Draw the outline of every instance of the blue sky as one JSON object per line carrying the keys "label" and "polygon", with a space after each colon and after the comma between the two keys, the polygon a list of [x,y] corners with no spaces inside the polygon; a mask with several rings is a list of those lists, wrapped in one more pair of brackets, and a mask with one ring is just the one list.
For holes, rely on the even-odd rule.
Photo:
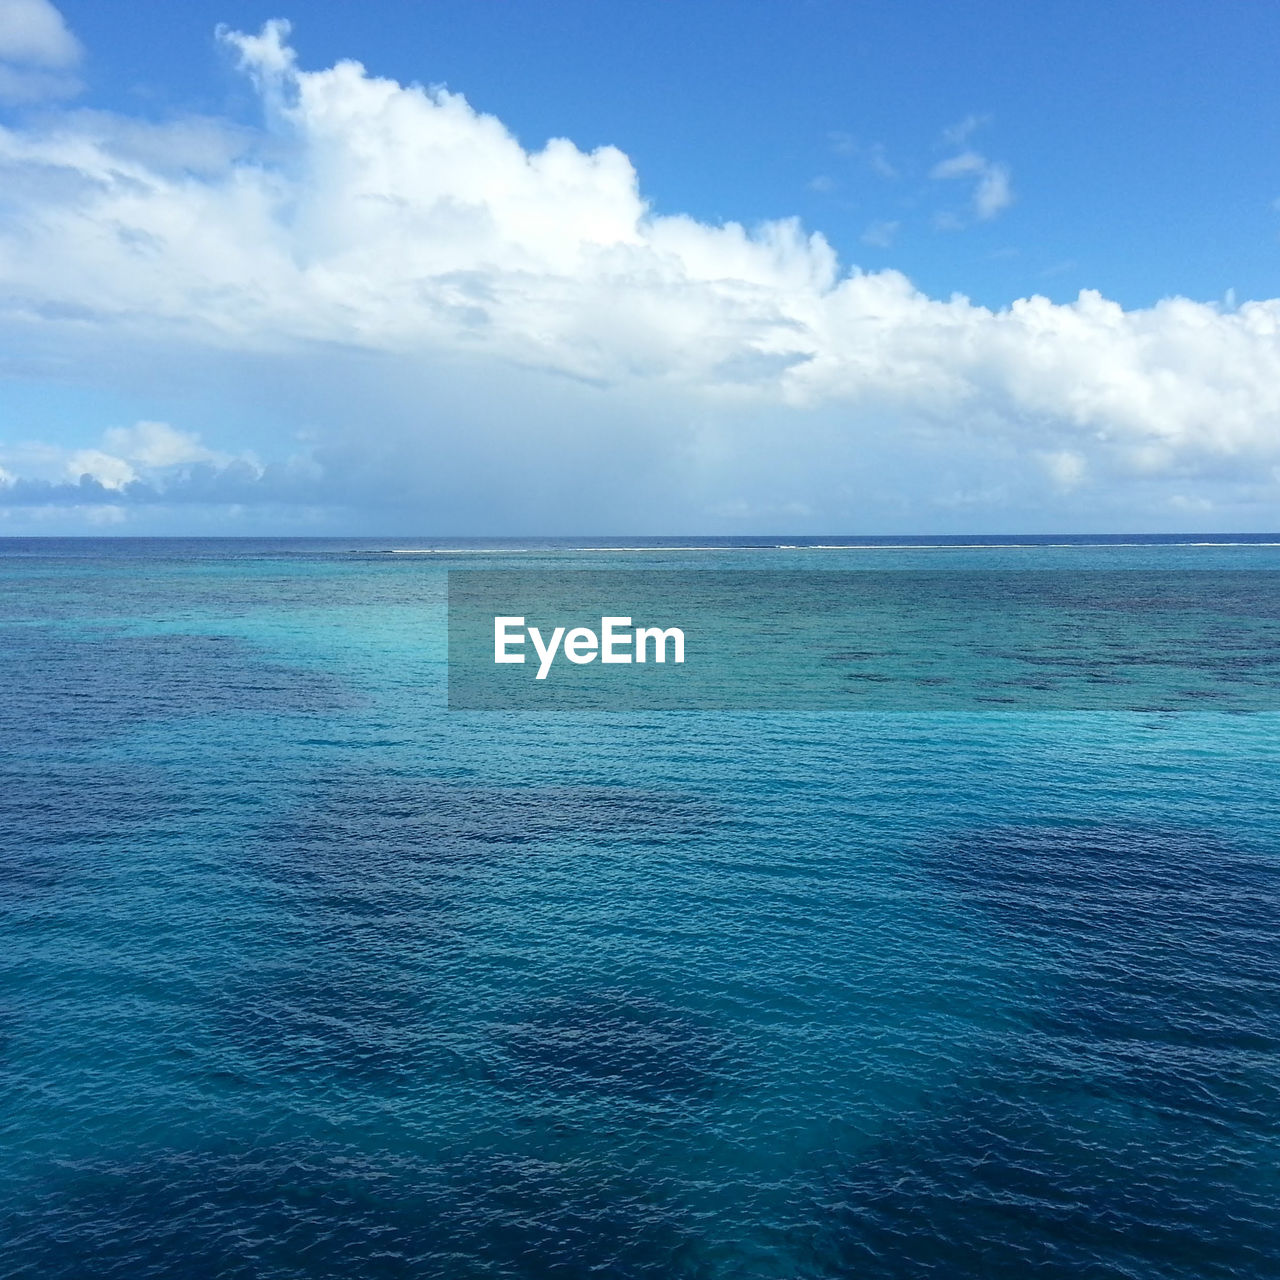
{"label": "blue sky", "polygon": [[[1280,523],[1280,115],[1275,75],[1280,17],[1271,6],[1180,4],[555,3],[251,4],[0,0],[0,193],[0,532],[633,532],[1271,529]],[[325,73],[353,58],[364,72]]]}

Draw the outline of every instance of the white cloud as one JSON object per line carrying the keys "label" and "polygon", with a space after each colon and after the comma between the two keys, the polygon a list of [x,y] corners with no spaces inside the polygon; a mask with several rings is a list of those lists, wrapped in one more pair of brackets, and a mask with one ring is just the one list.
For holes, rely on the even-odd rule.
{"label": "white cloud", "polygon": [[137,474],[127,461],[99,450],[87,449],[74,451],[67,459],[65,468],[67,479],[76,483],[84,476],[106,489],[119,490],[137,480]]}
{"label": "white cloud", "polygon": [[959,147],[964,145],[972,134],[990,122],[991,117],[986,114],[971,113],[958,122],[946,127],[943,131],[943,140],[949,145]]}
{"label": "white cloud", "polygon": [[19,68],[0,63],[0,102],[17,104],[35,103],[72,97],[81,91],[81,84],[76,78],[40,69]]}
{"label": "white cloud", "polygon": [[0,60],[15,63],[55,69],[65,69],[78,64],[82,52],[79,44],[66,25],[61,13],[47,0],[0,0]]}
{"label": "white cloud", "polygon": [[996,216],[1014,201],[1007,167],[1000,164],[990,164],[982,175],[975,189],[973,200],[975,212],[980,219],[988,220]]}
{"label": "white cloud", "polygon": [[931,171],[930,176],[935,179],[950,179],[986,173],[987,163],[984,157],[974,151],[966,151],[938,163]]}
{"label": "white cloud", "polygon": [[1042,459],[1047,471],[1057,486],[1064,490],[1076,489],[1083,480],[1086,472],[1086,461],[1080,453],[1067,450],[1061,450],[1043,454]]}
{"label": "white cloud", "polygon": [[860,237],[861,242],[870,246],[885,249],[889,248],[892,244],[900,227],[900,222],[892,220],[878,221],[869,224]]}
{"label": "white cloud", "polygon": [[[8,199],[0,224],[0,331],[59,352],[126,350],[125,363],[159,350],[216,369],[256,362],[256,378],[296,380],[280,396],[282,422],[308,396],[308,417],[284,425],[314,427],[319,443],[310,458],[256,466],[154,422],[107,434],[77,462],[102,491],[231,500],[378,502],[380,492],[421,511],[489,510],[542,497],[529,511],[623,511],[625,499],[690,528],[715,509],[812,511],[814,521],[847,521],[866,493],[901,492],[903,513],[948,467],[945,492],[1016,497],[1036,511],[1040,492],[1082,495],[1159,482],[1255,485],[1258,466],[1280,463],[1280,301],[1245,302],[1230,311],[1176,297],[1130,312],[1089,290],[1067,305],[1032,296],[995,311],[961,298],[931,299],[898,272],[843,270],[827,241],[788,218],[751,228],[652,213],[627,156],[609,146],[587,154],[563,138],[531,151],[458,94],[377,78],[352,61],[319,71],[300,70],[280,22],[252,36],[224,32],[224,43],[264,98],[267,126],[254,137],[213,120],[160,126],[73,111],[28,128],[0,130],[0,179]],[[966,148],[934,168],[936,179],[973,181],[973,215],[992,218],[1012,200],[1007,169]],[[868,244],[889,243],[888,223],[867,228]],[[968,477],[995,467],[1007,474],[995,484]],[[208,376],[233,397],[236,378]]]}
{"label": "white cloud", "polygon": [[193,491],[234,480],[238,485],[262,479],[266,471],[252,455],[234,456],[205,448],[196,434],[180,431],[163,422],[141,421],[129,428],[107,428],[97,445],[83,448],[66,448],[39,441],[0,448],[0,456],[8,466],[0,468],[0,483],[11,489],[7,500],[27,502],[67,494],[68,486],[108,492],[122,500],[154,502],[165,496],[171,500],[184,501]]}
{"label": "white cloud", "polygon": [[70,72],[81,61],[82,49],[58,10],[47,0],[0,0],[0,101],[29,102],[67,97],[79,91],[79,82]]}
{"label": "white cloud", "polygon": [[226,455],[217,453],[200,444],[198,435],[179,431],[164,422],[140,421],[130,428],[110,428],[103,434],[106,446],[122,457],[145,466],[162,468],[188,463],[206,462],[224,466],[232,460]]}
{"label": "white cloud", "polygon": [[972,198],[973,213],[981,220],[990,220],[1009,206],[1014,200],[1008,166],[992,162],[974,150],[965,150],[936,164],[930,172],[930,177],[936,180],[976,178]]}

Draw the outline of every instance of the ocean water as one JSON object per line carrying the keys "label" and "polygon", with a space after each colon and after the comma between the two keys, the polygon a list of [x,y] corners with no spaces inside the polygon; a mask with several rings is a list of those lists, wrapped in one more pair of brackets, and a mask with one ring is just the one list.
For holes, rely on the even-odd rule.
{"label": "ocean water", "polygon": [[447,711],[445,570],[468,564],[489,568],[1134,571],[1280,572],[1280,540],[1112,538],[778,545],[795,541],[0,540],[0,1275],[44,1280],[356,1277],[767,1277],[1274,1277],[1280,1274],[1280,714],[1209,711],[677,712],[611,715]]}

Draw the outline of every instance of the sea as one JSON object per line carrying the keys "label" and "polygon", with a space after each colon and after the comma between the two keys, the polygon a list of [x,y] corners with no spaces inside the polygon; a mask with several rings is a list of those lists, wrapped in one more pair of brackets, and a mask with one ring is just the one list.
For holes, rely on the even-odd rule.
{"label": "sea", "polygon": [[[1280,536],[1189,537],[589,539],[0,539],[0,1275],[38,1280],[479,1280],[916,1278],[1200,1280],[1280,1277],[1280,713],[1273,709],[985,708],[697,710],[603,713],[448,709],[447,576],[461,569],[884,572],[1091,574],[1196,572],[1205,603],[1249,573],[1264,620],[1280,612]],[[1231,616],[1197,659],[1209,670],[1230,661]]]}

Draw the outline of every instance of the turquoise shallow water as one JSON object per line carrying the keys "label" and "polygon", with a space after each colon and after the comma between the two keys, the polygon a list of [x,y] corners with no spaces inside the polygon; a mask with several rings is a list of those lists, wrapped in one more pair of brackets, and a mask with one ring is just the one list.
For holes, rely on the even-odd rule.
{"label": "turquoise shallow water", "polygon": [[0,1275],[38,1277],[1271,1277],[1280,1255],[1280,720],[1275,714],[1087,712],[679,712],[596,717],[445,711],[445,569],[482,560],[486,568],[999,569],[1280,571],[1280,549],[1267,546],[1062,546],[580,551],[561,543],[482,543],[0,542],[0,898],[6,938],[0,994]]}

